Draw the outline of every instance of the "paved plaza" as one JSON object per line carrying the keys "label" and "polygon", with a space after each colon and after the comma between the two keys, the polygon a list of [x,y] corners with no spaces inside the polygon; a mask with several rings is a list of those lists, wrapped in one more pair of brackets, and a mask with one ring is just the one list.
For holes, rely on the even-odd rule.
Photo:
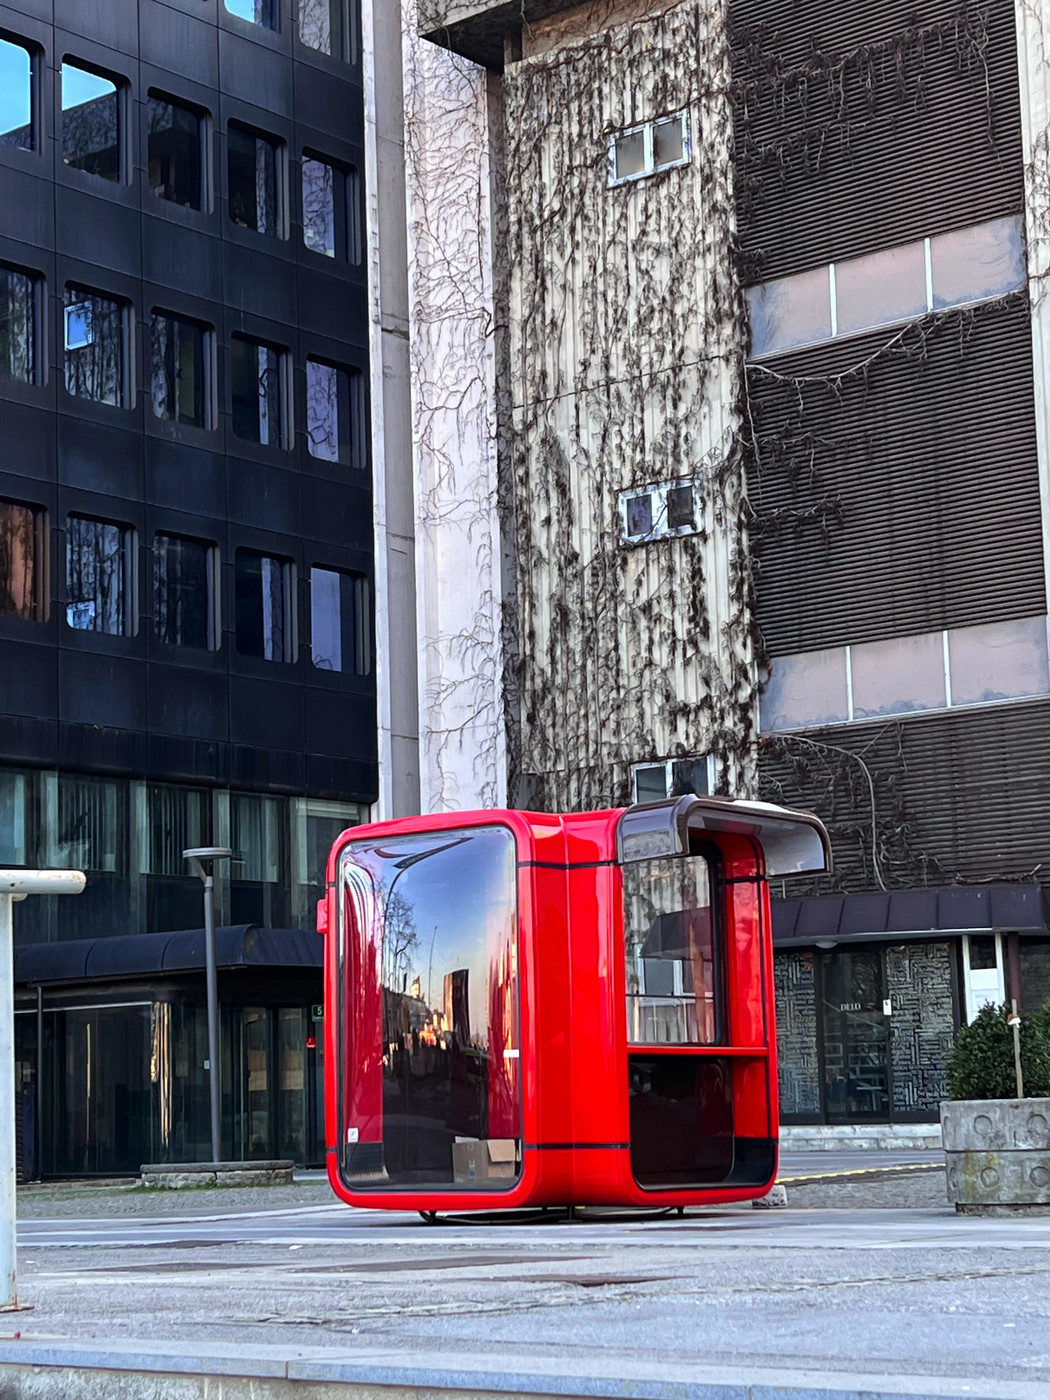
{"label": "paved plaza", "polygon": [[[824,1185],[822,1204],[783,1210],[714,1209],[673,1216],[593,1216],[571,1223],[446,1223],[431,1226],[411,1215],[352,1211],[332,1201],[322,1180],[285,1188],[219,1192],[51,1191],[25,1194],[20,1232],[20,1293],[34,1310],[0,1319],[0,1395],[4,1400],[157,1397],[325,1396],[403,1391],[620,1396],[674,1400],[771,1396],[952,1396],[993,1400],[1045,1400],[1050,1388],[1050,1218],[989,1220],[958,1217],[944,1204],[858,1208],[856,1194],[881,1185],[844,1177]],[[887,1174],[881,1191],[936,1201],[944,1178],[936,1171]],[[782,1175],[813,1176],[792,1162]]]}

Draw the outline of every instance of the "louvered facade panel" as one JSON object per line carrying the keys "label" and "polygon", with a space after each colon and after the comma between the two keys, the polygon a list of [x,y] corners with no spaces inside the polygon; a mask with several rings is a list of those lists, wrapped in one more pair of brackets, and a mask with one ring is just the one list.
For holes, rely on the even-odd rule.
{"label": "louvered facade panel", "polygon": [[780,0],[737,0],[732,6],[738,216],[746,282],[758,282],[1020,211],[1023,205],[1021,141],[1013,0],[961,4],[954,0],[896,0],[859,6],[836,0],[816,5],[786,5]]}
{"label": "louvered facade panel", "polygon": [[[768,651],[773,656],[1043,613],[1046,608],[1028,309],[1021,299],[946,315],[897,333],[884,331],[770,361],[776,375],[751,367],[751,401],[759,442],[759,467],[751,474],[758,617]],[[865,370],[834,377],[868,361]]]}
{"label": "louvered facade panel", "polygon": [[837,727],[764,741],[760,751],[760,789],[763,796],[815,811],[830,825],[836,870],[806,890],[804,882],[792,881],[790,894],[879,888],[875,869],[888,889],[971,881],[1030,878],[1050,885],[1050,700],[1042,699],[964,711],[944,712],[897,721]]}

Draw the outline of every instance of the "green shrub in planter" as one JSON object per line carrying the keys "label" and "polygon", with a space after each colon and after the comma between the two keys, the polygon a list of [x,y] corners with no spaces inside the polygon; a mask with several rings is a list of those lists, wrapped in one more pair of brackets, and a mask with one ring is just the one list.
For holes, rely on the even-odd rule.
{"label": "green shrub in planter", "polygon": [[[1008,1006],[985,1005],[971,1023],[960,1028],[946,1063],[949,1098],[953,1100],[1014,1099],[1016,1094],[1013,1033],[1007,1022]],[[1021,1065],[1026,1097],[1050,1097],[1050,1001],[1038,1011],[1022,1016],[1020,1031]]]}

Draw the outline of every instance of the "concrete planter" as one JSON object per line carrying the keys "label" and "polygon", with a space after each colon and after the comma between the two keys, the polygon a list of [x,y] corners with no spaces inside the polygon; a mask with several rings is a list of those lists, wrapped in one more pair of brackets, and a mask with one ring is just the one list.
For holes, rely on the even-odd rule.
{"label": "concrete planter", "polygon": [[1050,1214],[1050,1097],[1018,1100],[945,1101],[941,1105],[942,1138],[946,1161],[948,1198],[958,1212],[985,1215]]}

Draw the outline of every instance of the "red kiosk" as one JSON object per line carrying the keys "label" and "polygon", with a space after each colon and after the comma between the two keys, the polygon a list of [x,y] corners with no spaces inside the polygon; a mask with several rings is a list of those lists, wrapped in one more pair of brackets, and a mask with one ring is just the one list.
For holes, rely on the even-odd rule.
{"label": "red kiosk", "polygon": [[342,834],[331,852],[317,924],[326,936],[326,1110],[329,1178],[336,1193],[351,1205],[429,1211],[576,1205],[682,1206],[746,1200],[766,1193],[776,1174],[778,1125],[768,878],[828,869],[828,834],[814,816],[762,803],[686,796],[619,810],[564,816],[495,809],[358,826]]}

